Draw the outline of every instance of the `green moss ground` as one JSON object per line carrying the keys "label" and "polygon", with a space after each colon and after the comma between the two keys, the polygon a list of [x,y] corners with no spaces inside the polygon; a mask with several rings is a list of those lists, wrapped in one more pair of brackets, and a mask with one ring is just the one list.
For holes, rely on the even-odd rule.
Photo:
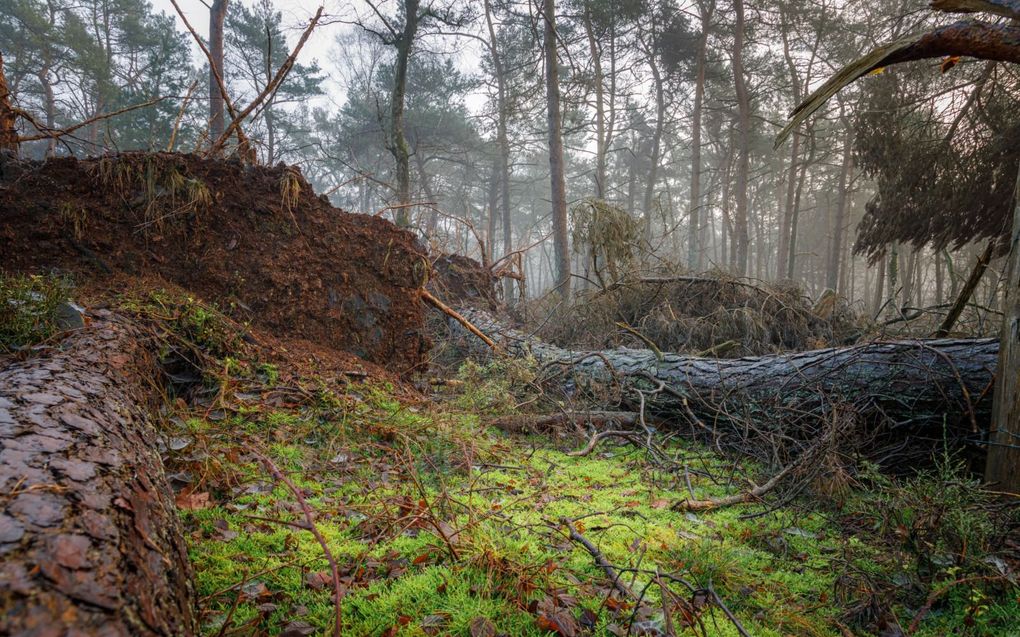
{"label": "green moss ground", "polygon": [[[548,635],[550,624],[539,619],[550,602],[577,620],[582,634],[624,634],[633,613],[651,635],[664,628],[662,590],[651,575],[657,569],[718,593],[750,635],[756,636],[868,634],[853,625],[883,587],[916,580],[916,558],[879,540],[874,503],[862,492],[840,512],[801,500],[764,514],[762,506],[739,506],[696,514],[677,512],[670,505],[687,497],[685,481],[653,471],[643,454],[627,446],[602,446],[589,457],[568,456],[580,440],[513,436],[482,426],[477,416],[437,406],[403,404],[391,398],[388,388],[359,386],[340,396],[322,392],[301,406],[267,408],[264,403],[248,404],[207,420],[200,414],[178,420],[174,434],[186,446],[176,453],[171,467],[190,476],[193,493],[210,493],[211,507],[185,511],[207,635],[303,631],[302,621],[318,634],[330,634],[334,613],[327,563],[288,487],[274,481],[248,451],[260,448],[301,488],[338,563],[346,593],[342,600],[344,635],[469,635],[472,621],[487,617],[501,635]],[[980,583],[953,587],[933,605],[917,634],[1020,635],[1020,609],[1016,589],[1000,594]],[[608,579],[583,547],[567,538],[561,518],[578,519],[576,526],[624,575],[624,582],[644,598],[642,609],[609,598]],[[681,610],[673,604],[671,615],[677,634],[739,635],[738,629],[712,604],[700,610],[700,623],[685,628]],[[691,466],[725,482],[727,476],[754,475],[755,467],[734,467],[700,447],[673,447]],[[927,593],[919,592],[889,601],[888,608],[905,628]],[[695,472],[691,482],[699,499],[734,492],[742,483],[720,484]],[[688,602],[697,597],[675,582],[670,588]]]}

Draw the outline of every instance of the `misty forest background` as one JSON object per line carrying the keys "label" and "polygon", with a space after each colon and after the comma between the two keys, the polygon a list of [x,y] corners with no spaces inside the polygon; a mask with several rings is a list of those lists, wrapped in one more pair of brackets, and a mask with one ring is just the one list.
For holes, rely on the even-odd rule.
{"label": "misty forest background", "polygon": [[[714,268],[762,280],[794,280],[814,299],[834,289],[863,314],[889,316],[951,302],[988,240],[1004,235],[1020,150],[1006,144],[1020,121],[1014,106],[1020,84],[1016,67],[954,58],[882,70],[845,90],[778,151],[772,147],[790,109],[836,70],[876,45],[954,19],[929,12],[923,0],[624,0],[563,0],[554,8],[568,218],[565,230],[551,212],[544,4],[540,2],[417,0],[328,5],[318,27],[319,51],[304,50],[282,86],[244,125],[261,162],[295,164],[334,204],[352,211],[385,214],[413,228],[438,251],[466,253],[490,265],[521,249],[527,296],[535,299],[557,282],[556,240],[570,241],[571,222],[595,199],[627,212],[634,223],[623,232],[645,270]],[[128,149],[195,151],[209,145],[209,66],[178,16],[139,0],[5,0],[0,5],[0,41],[12,94],[40,129],[61,129],[119,109],[154,102],[62,136],[23,144],[24,156],[85,155]],[[224,78],[234,102],[246,105],[268,85],[306,26],[311,7],[278,7],[270,0],[229,2],[224,23]],[[569,251],[574,289],[592,286],[597,267],[578,249]],[[999,302],[999,268],[995,263],[972,302],[994,312]],[[394,133],[394,96],[405,103],[401,141]],[[398,174],[400,143],[406,143],[408,184]]]}

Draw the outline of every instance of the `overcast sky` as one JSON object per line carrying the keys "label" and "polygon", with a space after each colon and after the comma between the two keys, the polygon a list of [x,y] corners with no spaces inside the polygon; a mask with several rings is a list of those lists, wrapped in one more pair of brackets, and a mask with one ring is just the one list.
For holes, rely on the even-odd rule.
{"label": "overcast sky", "polygon": [[[347,0],[323,0],[325,7],[324,19],[325,25],[316,29],[300,54],[299,61],[307,63],[315,59],[331,79],[335,79],[335,64],[336,37],[351,26],[339,22],[353,18],[359,2]],[[296,42],[319,6],[319,2],[304,0],[273,0],[273,4],[283,15],[284,33],[292,47]],[[208,36],[209,9],[202,0],[177,0],[188,21],[205,40]],[[466,50],[468,52],[455,56],[462,71],[468,74],[479,71],[478,63],[477,42],[464,38],[457,38],[458,42],[451,42],[450,46]],[[157,11],[163,11],[174,17],[180,31],[187,34],[187,29],[180,20],[170,0],[150,0]],[[326,89],[335,103],[342,102],[343,96],[337,81],[327,81]],[[484,95],[476,95],[468,97],[467,104],[473,110],[479,109],[484,101]],[[203,55],[196,44],[193,48],[194,59],[197,65],[202,59]],[[253,5],[255,0],[241,0],[241,4]],[[232,5],[239,0],[230,0]]]}

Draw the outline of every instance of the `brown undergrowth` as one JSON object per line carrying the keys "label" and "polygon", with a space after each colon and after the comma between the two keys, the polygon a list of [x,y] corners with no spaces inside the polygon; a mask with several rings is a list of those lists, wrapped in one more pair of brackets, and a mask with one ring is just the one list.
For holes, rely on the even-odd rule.
{"label": "brown undergrowth", "polygon": [[740,279],[722,272],[713,272],[691,275],[668,268],[662,271],[626,278],[603,287],[597,286],[580,292],[580,297],[568,310],[547,299],[529,309],[531,327],[541,338],[565,347],[600,349],[622,346],[724,358],[817,348],[840,344],[859,335],[856,318],[838,297],[828,297],[815,305],[796,287]]}

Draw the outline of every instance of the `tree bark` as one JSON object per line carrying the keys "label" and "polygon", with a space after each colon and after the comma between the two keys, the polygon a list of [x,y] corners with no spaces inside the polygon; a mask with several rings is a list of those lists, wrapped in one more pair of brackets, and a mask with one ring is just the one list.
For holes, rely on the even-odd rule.
{"label": "tree bark", "polygon": [[[500,52],[492,17],[491,0],[485,0],[484,4],[490,51],[497,83],[498,116],[497,123],[497,140],[499,156],[500,202],[500,213],[502,221],[503,255],[509,255],[513,250],[510,181],[510,170],[511,152],[508,134],[510,112],[507,95],[506,79],[502,56]],[[507,277],[503,280],[504,292],[504,302],[513,306],[513,280]]]}
{"label": "tree bark", "polygon": [[601,50],[597,42],[592,22],[590,8],[586,6],[583,15],[583,24],[588,42],[589,52],[593,62],[594,74],[593,82],[595,94],[596,131],[596,157],[595,182],[595,196],[599,199],[605,199],[607,172],[607,143],[604,95],[605,91],[603,70],[601,56]]}
{"label": "tree bark", "polygon": [[999,370],[996,387],[991,442],[986,470],[986,480],[996,485],[998,489],[1014,493],[1020,493],[1020,175],[1018,175],[1016,200],[1015,199],[1009,259],[1005,289],[1004,316],[1000,347]]}
{"label": "tree bark", "polygon": [[951,333],[957,321],[962,314],[973,295],[990,263],[994,251],[996,240],[991,240],[987,245],[983,253],[979,255],[972,271],[966,283],[935,334],[936,337],[946,337]]}
{"label": "tree bark", "polygon": [[843,158],[839,180],[836,212],[832,232],[826,282],[826,287],[834,291],[838,290],[841,263],[843,255],[843,239],[848,196],[848,184],[850,175],[853,169],[853,157],[852,153],[853,137],[853,128],[842,118],[846,127],[844,138]]}
{"label": "tree bark", "polygon": [[221,138],[225,130],[224,107],[225,102],[217,78],[217,74],[224,79],[224,23],[228,7],[229,0],[213,0],[210,10],[209,35],[210,66],[209,87],[209,136],[211,143]]}
{"label": "tree bark", "polygon": [[19,150],[18,134],[16,127],[16,116],[11,103],[10,92],[4,71],[3,57],[0,51],[0,152],[12,152],[16,155]]}
{"label": "tree bark", "polygon": [[196,601],[187,549],[156,445],[156,434],[147,414],[146,379],[157,373],[151,355],[143,348],[143,336],[108,313],[96,313],[92,323],[40,357],[17,362],[0,371],[0,490],[5,494],[0,507],[0,635],[95,635],[188,636],[196,634],[194,607]]}
{"label": "tree bark", "polygon": [[544,0],[544,46],[546,73],[548,137],[551,189],[556,291],[563,300],[569,302],[571,295],[571,270],[569,249],[564,161],[557,48],[557,37],[555,17],[555,0]]}
{"label": "tree bark", "polygon": [[[988,389],[993,381],[999,345],[995,339],[912,340],[868,343],[849,347],[736,359],[713,359],[623,348],[596,352],[571,351],[554,346],[507,327],[480,310],[464,310],[463,315],[510,355],[533,356],[542,364],[561,363],[572,369],[571,383],[579,387],[592,382],[621,388],[621,407],[632,410],[639,407],[638,389],[646,393],[646,407],[658,416],[684,421],[691,414],[709,428],[743,427],[748,421],[764,428],[783,428],[783,422],[797,422],[809,414],[822,415],[835,405],[852,406],[855,418],[942,438],[943,426],[966,435],[988,426],[992,407]],[[660,382],[667,390],[650,394]],[[608,410],[616,405],[601,405]]]}
{"label": "tree bark", "polygon": [[407,74],[411,52],[417,32],[419,21],[418,11],[420,4],[419,0],[404,0],[404,26],[395,43],[396,59],[394,74],[394,83],[391,94],[391,104],[390,127],[388,145],[390,152],[394,158],[399,208],[396,212],[396,224],[401,227],[410,226],[410,208],[406,205],[411,202],[410,167],[410,151],[404,131],[404,120]]}
{"label": "tree bark", "polygon": [[702,166],[702,126],[705,92],[708,43],[713,6],[704,2],[699,3],[702,31],[696,64],[695,100],[693,108],[691,165],[690,207],[689,214],[688,267],[694,271],[700,271],[703,266],[703,247],[701,243],[701,227],[700,214],[702,202],[701,188]]}
{"label": "tree bark", "polygon": [[786,266],[786,278],[793,281],[796,270],[800,213],[801,209],[801,202],[807,178],[808,168],[814,161],[817,149],[817,141],[813,126],[810,131],[808,156],[801,164],[790,217],[790,225],[788,239],[788,249],[785,256]]}
{"label": "tree bark", "polygon": [[749,241],[748,230],[748,189],[750,162],[751,106],[744,70],[743,59],[745,21],[743,0],[733,0],[736,17],[735,35],[732,61],[735,86],[738,105],[738,153],[737,157],[736,192],[733,245],[735,272],[742,276],[747,274],[748,268]]}
{"label": "tree bark", "polygon": [[664,79],[656,59],[655,40],[657,36],[655,32],[656,27],[653,17],[652,32],[649,36],[650,41],[645,44],[645,52],[648,64],[652,74],[655,97],[656,111],[651,150],[649,158],[649,171],[645,185],[645,191],[643,200],[644,224],[644,238],[647,245],[651,248],[653,235],[653,214],[655,206],[655,191],[658,181],[659,166],[661,159],[662,140],[665,126],[666,105]]}

